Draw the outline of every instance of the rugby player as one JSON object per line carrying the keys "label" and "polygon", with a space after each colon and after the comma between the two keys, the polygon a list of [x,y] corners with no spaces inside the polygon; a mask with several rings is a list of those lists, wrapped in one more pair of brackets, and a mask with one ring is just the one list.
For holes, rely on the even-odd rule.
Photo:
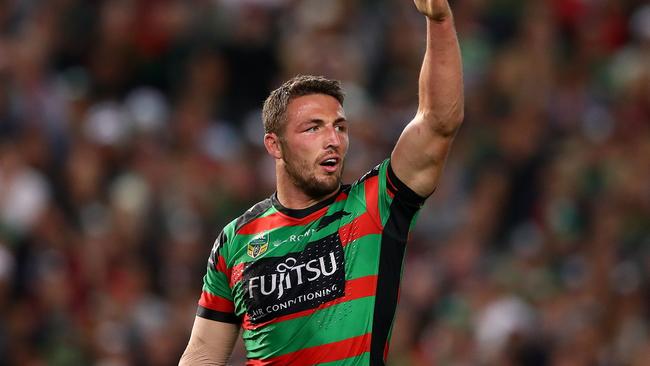
{"label": "rugby player", "polygon": [[408,234],[424,201],[435,190],[451,145],[463,118],[463,99],[460,51],[448,0],[415,0],[416,7],[426,18],[426,50],[419,77],[419,105],[414,117],[405,127],[390,156],[352,184],[343,184],[341,180],[348,144],[348,123],[342,106],[344,95],[337,81],[315,76],[298,76],[288,81],[270,94],[263,106],[264,146],[275,162],[277,183],[276,192],[224,227],[213,245],[193,328],[187,347],[180,361],[180,365],[226,365],[241,329],[249,365],[384,365],[396,310],[404,255]]}

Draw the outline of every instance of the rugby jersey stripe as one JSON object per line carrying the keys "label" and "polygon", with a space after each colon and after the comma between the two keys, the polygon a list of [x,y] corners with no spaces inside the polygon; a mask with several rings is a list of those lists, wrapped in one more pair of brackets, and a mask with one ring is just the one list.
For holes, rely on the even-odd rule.
{"label": "rugby jersey stripe", "polygon": [[242,215],[235,220],[234,229],[235,232],[239,231],[240,228],[245,225],[252,220],[262,215],[266,212],[273,207],[272,201],[269,197],[253,206]]}
{"label": "rugby jersey stripe", "polygon": [[373,219],[378,227],[382,227],[381,223],[381,219],[379,209],[378,195],[379,185],[379,181],[378,176],[374,176],[369,178],[364,181],[365,199],[366,208],[368,213]]}
{"label": "rugby jersey stripe", "polygon": [[230,288],[232,288],[238,283],[241,281],[243,273],[245,266],[246,263],[239,263],[232,267],[231,274],[229,284]]}
{"label": "rugby jersey stripe", "polygon": [[231,274],[231,269],[227,267],[227,265],[224,257],[221,254],[217,256],[217,260],[215,266],[215,270],[219,272],[224,273],[229,279]]}
{"label": "rugby jersey stripe", "polygon": [[303,218],[297,219],[286,215],[280,212],[276,212],[267,216],[257,218],[242,226],[236,233],[240,235],[252,235],[261,233],[280,227],[301,226],[318,219],[324,215],[327,211],[327,206]]}
{"label": "rugby jersey stripe", "polygon": [[313,365],[319,363],[338,361],[358,356],[368,351],[370,347],[370,333],[350,338],[340,341],[308,348],[287,354],[263,360],[257,359],[249,359],[246,365],[251,366],[284,365],[301,366]]}
{"label": "rugby jersey stripe", "polygon": [[212,294],[203,290],[199,301],[199,305],[212,310],[229,313],[234,313],[234,304],[232,301],[217,295]]}
{"label": "rugby jersey stripe", "polygon": [[377,225],[377,221],[372,218],[369,213],[366,212],[352,220],[350,223],[340,227],[339,232],[340,239],[343,247],[347,246],[351,242],[369,234],[381,234],[382,228]]}

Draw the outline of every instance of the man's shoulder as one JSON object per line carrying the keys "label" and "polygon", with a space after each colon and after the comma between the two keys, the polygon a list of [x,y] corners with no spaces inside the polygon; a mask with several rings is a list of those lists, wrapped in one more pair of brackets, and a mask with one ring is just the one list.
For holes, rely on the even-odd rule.
{"label": "man's shoulder", "polygon": [[234,234],[241,228],[248,223],[259,217],[269,210],[273,206],[271,198],[267,198],[255,204],[238,217],[234,219],[226,225],[225,230],[230,232]]}
{"label": "man's shoulder", "polygon": [[380,171],[384,170],[384,172],[386,168],[389,164],[390,160],[391,159],[387,158],[362,175],[359,179],[352,184],[353,187],[363,183],[369,179],[379,175]]}

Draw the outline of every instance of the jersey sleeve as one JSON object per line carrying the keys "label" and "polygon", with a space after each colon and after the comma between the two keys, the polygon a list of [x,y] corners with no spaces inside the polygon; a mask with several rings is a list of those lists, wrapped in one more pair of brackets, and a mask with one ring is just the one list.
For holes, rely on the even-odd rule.
{"label": "jersey sleeve", "polygon": [[419,211],[426,199],[416,193],[397,177],[392,168],[390,159],[386,159],[382,163],[378,165],[378,179],[377,204],[382,223],[385,224],[389,216],[397,216],[410,217],[409,224],[409,229],[415,218],[415,213]]}
{"label": "jersey sleeve", "polygon": [[215,241],[209,257],[205,276],[203,278],[203,286],[201,296],[198,303],[197,316],[217,321],[237,324],[241,322],[241,319],[235,315],[232,291],[230,285],[230,271],[227,267],[226,251],[223,247],[228,243],[228,239],[225,229],[220,234]]}

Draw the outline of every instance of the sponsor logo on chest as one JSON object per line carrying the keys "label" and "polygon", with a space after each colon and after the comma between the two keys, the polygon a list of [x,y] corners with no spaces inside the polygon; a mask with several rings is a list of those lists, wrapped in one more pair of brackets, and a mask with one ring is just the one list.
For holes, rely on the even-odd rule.
{"label": "sponsor logo on chest", "polygon": [[251,322],[256,323],[267,321],[280,316],[318,307],[321,304],[343,296],[345,291],[345,263],[343,251],[338,234],[336,233],[305,245],[303,251],[279,257],[272,257],[262,258],[250,263],[245,267],[243,275],[243,289],[247,312]]}

